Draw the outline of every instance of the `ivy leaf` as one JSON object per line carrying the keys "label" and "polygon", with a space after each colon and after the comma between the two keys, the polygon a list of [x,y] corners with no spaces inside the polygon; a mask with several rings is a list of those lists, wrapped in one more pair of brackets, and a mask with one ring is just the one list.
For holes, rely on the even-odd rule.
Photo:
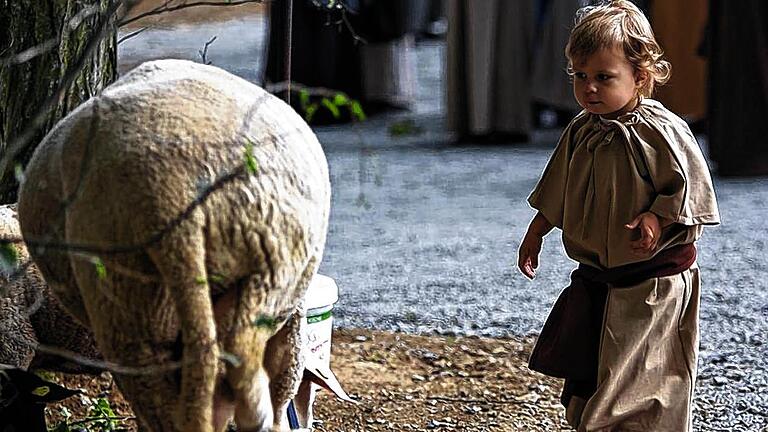
{"label": "ivy leaf", "polygon": [[305,89],[301,89],[299,92],[299,97],[302,110],[306,111],[310,101],[310,95],[309,91]]}
{"label": "ivy leaf", "polygon": [[105,266],[102,261],[99,257],[92,257],[91,262],[94,266],[97,276],[99,280],[105,280],[107,276],[107,271]]}
{"label": "ivy leaf", "polygon": [[19,260],[19,253],[15,246],[9,242],[2,242],[0,245],[0,269],[4,272],[10,272],[16,268]]}
{"label": "ivy leaf", "polygon": [[367,118],[362,108],[361,104],[357,101],[353,100],[350,104],[351,111],[356,120],[360,121],[364,121]]}
{"label": "ivy leaf", "polygon": [[411,119],[405,119],[407,120],[393,122],[389,127],[389,134],[392,136],[396,136],[417,135],[421,133],[422,129],[416,125],[416,123]]}
{"label": "ivy leaf", "polygon": [[344,94],[342,93],[338,93],[334,96],[333,103],[334,105],[339,106],[344,106],[349,105],[350,101],[348,97]]}
{"label": "ivy leaf", "polygon": [[277,327],[277,323],[274,317],[264,315],[260,315],[253,323],[254,326],[267,328],[273,330]]}
{"label": "ivy leaf", "polygon": [[338,108],[331,100],[327,98],[323,98],[321,101],[322,105],[326,107],[331,113],[336,120],[340,117],[340,112]]}
{"label": "ivy leaf", "polygon": [[195,278],[195,282],[200,285],[206,285],[210,282],[217,283],[222,283],[224,282],[224,278],[220,275],[214,274],[212,274],[207,277],[203,276],[198,276]]}
{"label": "ivy leaf", "polygon": [[245,146],[244,157],[244,161],[247,173],[254,175],[258,173],[258,163],[256,159],[253,154],[254,143],[251,139],[247,139],[247,142]]}
{"label": "ivy leaf", "polygon": [[19,163],[16,163],[14,167],[14,174],[16,181],[20,183],[24,181],[25,176],[24,175],[24,170],[23,166]]}
{"label": "ivy leaf", "polygon": [[317,103],[313,103],[307,107],[305,111],[305,120],[309,123],[311,122],[313,118],[319,107]]}
{"label": "ivy leaf", "polygon": [[219,283],[223,283],[224,281],[224,277],[220,275],[216,274],[211,274],[213,275],[209,275],[208,279],[210,282]]}

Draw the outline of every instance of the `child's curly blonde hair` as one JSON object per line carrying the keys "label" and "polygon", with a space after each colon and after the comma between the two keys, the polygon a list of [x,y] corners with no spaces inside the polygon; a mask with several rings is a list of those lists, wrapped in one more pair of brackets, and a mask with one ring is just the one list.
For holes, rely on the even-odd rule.
{"label": "child's curly blonde hair", "polygon": [[585,58],[601,49],[617,46],[622,47],[628,61],[634,66],[636,71],[643,71],[647,73],[645,84],[639,90],[639,95],[650,98],[656,85],[663,85],[669,80],[671,73],[671,64],[662,58],[663,52],[656,40],[649,22],[640,9],[628,0],[611,0],[596,6],[585,7],[577,11],[575,25],[570,35],[565,51],[568,62],[568,72],[572,75],[573,61]]}

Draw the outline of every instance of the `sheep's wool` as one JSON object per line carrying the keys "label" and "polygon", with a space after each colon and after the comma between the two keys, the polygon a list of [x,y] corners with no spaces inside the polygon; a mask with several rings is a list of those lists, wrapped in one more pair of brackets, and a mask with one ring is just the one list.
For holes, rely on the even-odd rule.
{"label": "sheep's wool", "polygon": [[[287,104],[254,85],[215,67],[179,60],[160,60],[141,65],[71,113],[54,128],[36,150],[20,190],[19,216],[26,241],[79,244],[78,252],[60,253],[48,248],[29,248],[47,281],[69,310],[92,328],[100,350],[108,360],[138,368],[180,359],[181,374],[117,375],[118,382],[148,431],[208,431],[233,409],[236,422],[245,429],[259,430],[279,421],[279,410],[295,388],[300,360],[297,336],[266,345],[287,319],[300,313],[301,299],[322,258],[328,222],[330,195],[327,161],[314,133]],[[232,393],[215,400],[225,407],[223,416],[211,406],[213,391],[224,381]],[[219,363],[221,350],[233,355],[241,362]],[[275,386],[269,401],[268,377],[287,381]],[[282,370],[264,371],[263,363]]]}

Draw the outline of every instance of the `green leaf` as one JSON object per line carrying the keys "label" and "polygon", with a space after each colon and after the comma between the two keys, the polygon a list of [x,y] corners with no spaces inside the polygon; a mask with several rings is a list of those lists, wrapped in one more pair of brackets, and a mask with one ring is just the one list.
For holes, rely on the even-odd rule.
{"label": "green leaf", "polygon": [[299,92],[299,97],[302,110],[306,111],[310,101],[310,95],[309,91],[305,89],[301,89]]}
{"label": "green leaf", "polygon": [[349,98],[344,94],[342,93],[338,93],[334,96],[333,103],[334,105],[339,106],[345,106],[349,104],[350,102]]}
{"label": "green leaf", "polygon": [[107,271],[105,266],[102,261],[99,257],[92,257],[90,262],[94,265],[97,276],[99,280],[103,280],[106,279],[107,275]]}
{"label": "green leaf", "polygon": [[412,119],[406,119],[406,120],[394,122],[389,127],[389,134],[392,136],[397,136],[416,135],[421,133],[422,131],[415,123]]}
{"label": "green leaf", "polygon": [[115,414],[111,407],[108,399],[104,398],[98,398],[91,406],[89,412],[89,417],[84,421],[91,422],[100,427],[102,431],[113,431],[117,426],[117,421],[114,420]]}
{"label": "green leaf", "polygon": [[246,170],[249,174],[253,175],[257,174],[258,170],[258,163],[256,159],[253,154],[254,143],[251,139],[247,139],[247,142],[245,146],[244,157],[244,161]]}
{"label": "green leaf", "polygon": [[262,327],[274,330],[277,326],[277,323],[274,317],[269,316],[265,315],[261,315],[254,321],[253,325],[257,327]]}
{"label": "green leaf", "polygon": [[24,170],[23,166],[19,163],[16,163],[14,167],[14,173],[16,181],[20,183],[23,182],[24,178]]}
{"label": "green leaf", "polygon": [[363,110],[361,105],[358,101],[354,100],[352,100],[350,104],[351,111],[353,115],[354,118],[359,121],[363,121],[367,118]]}
{"label": "green leaf", "polygon": [[69,425],[67,420],[63,420],[56,424],[54,428],[49,430],[49,432],[71,432]]}
{"label": "green leaf", "polygon": [[336,120],[340,117],[340,112],[337,106],[333,104],[330,99],[324,97],[321,101],[322,105],[328,109]]}
{"label": "green leaf", "polygon": [[2,242],[0,245],[0,270],[6,272],[10,272],[16,269],[19,259],[19,253],[15,245],[9,242]]}
{"label": "green leaf", "polygon": [[195,282],[200,285],[206,285],[210,282],[217,283],[224,283],[224,279],[222,275],[212,274],[207,277],[203,276],[198,276],[195,278]]}
{"label": "green leaf", "polygon": [[305,120],[309,123],[311,122],[313,118],[319,107],[317,103],[313,103],[307,107],[305,111]]}

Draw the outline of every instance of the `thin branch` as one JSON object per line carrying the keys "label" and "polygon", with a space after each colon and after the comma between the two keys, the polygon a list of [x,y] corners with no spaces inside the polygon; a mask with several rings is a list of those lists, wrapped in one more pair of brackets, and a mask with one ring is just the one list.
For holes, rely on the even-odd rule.
{"label": "thin branch", "polygon": [[343,22],[353,38],[356,43],[360,43],[365,44],[369,43],[365,39],[359,36],[355,31],[348,18],[345,10],[343,10],[341,16]]}
{"label": "thin branch", "polygon": [[149,11],[121,21],[117,25],[121,27],[147,17],[180,10],[194,7],[207,6],[234,6],[252,3],[262,3],[266,0],[236,0],[238,1],[221,2],[205,1],[189,3],[185,3],[173,6],[168,5],[173,1],[167,1],[163,4]]}
{"label": "thin branch", "polygon": [[53,346],[42,344],[38,344],[35,348],[36,352],[57,356],[77,363],[81,365],[97,369],[125,375],[142,376],[151,375],[173,371],[178,369],[182,366],[182,362],[176,361],[151,366],[135,367],[124,366],[113,362],[92,359],[68,350]]}
{"label": "thin branch", "polygon": [[288,0],[288,10],[286,16],[286,32],[285,36],[286,40],[285,42],[286,50],[284,60],[285,80],[288,86],[286,94],[286,101],[290,106],[291,96],[291,85],[292,49],[293,16],[293,0]]}
{"label": "thin branch", "polygon": [[0,236],[0,242],[15,243],[26,242],[28,248],[40,248],[54,250],[61,250],[72,253],[107,255],[114,255],[139,251],[160,241],[168,234],[175,229],[189,217],[195,209],[204,203],[212,193],[222,188],[227,184],[248,173],[243,165],[234,170],[220,177],[208,187],[178,215],[161,229],[142,243],[138,244],[118,246],[105,246],[49,241],[33,238],[24,239],[16,236]]}
{"label": "thin branch", "polygon": [[[43,353],[60,357],[82,365],[100,370],[124,375],[141,376],[153,375],[173,371],[179,369],[184,365],[184,361],[171,361],[161,364],[146,366],[126,366],[113,362],[88,358],[72,351],[49,345],[41,344],[35,345],[35,351],[39,353]],[[218,357],[219,360],[230,364],[235,367],[239,366],[241,362],[239,358],[233,354],[226,352],[222,352]],[[188,360],[186,364],[193,364],[194,360]]]}
{"label": "thin branch", "polygon": [[265,84],[264,89],[268,92],[273,94],[285,91],[297,92],[306,91],[312,96],[329,97],[333,97],[340,93],[340,91],[324,87],[312,87],[293,81],[295,82],[281,81],[283,82]]}
{"label": "thin branch", "polygon": [[127,4],[127,13],[137,4],[139,0],[117,0],[108,7],[103,17],[98,30],[88,42],[80,56],[72,65],[71,69],[61,80],[57,88],[53,93],[43,104],[22,133],[9,143],[4,156],[0,161],[0,173],[8,172],[8,167],[12,165],[15,159],[34,136],[37,131],[47,120],[50,113],[77,77],[87,61],[91,60],[93,54],[99,45],[110,31],[110,23],[122,5]]}
{"label": "thin branch", "polygon": [[101,421],[136,421],[138,417],[132,416],[106,416],[104,417],[90,417],[85,419],[72,422],[68,422],[68,426],[84,425],[89,423],[93,423]]}
{"label": "thin branch", "polygon": [[[41,43],[33,47],[27,49],[19,53],[5,57],[0,59],[0,67],[24,63],[29,61],[51,50],[59,45],[62,35],[60,34]],[[76,14],[63,26],[71,31],[76,29],[85,19],[99,12],[98,4],[84,8]]]}
{"label": "thin branch", "polygon": [[57,37],[46,40],[42,43],[18,53],[0,59],[0,67],[4,67],[24,63],[29,61],[49,51],[58,46],[59,42],[59,38]]}
{"label": "thin branch", "polygon": [[135,31],[121,37],[117,42],[118,45],[136,36],[137,36],[152,27],[148,26],[145,26],[147,27],[143,27],[140,29]]}

